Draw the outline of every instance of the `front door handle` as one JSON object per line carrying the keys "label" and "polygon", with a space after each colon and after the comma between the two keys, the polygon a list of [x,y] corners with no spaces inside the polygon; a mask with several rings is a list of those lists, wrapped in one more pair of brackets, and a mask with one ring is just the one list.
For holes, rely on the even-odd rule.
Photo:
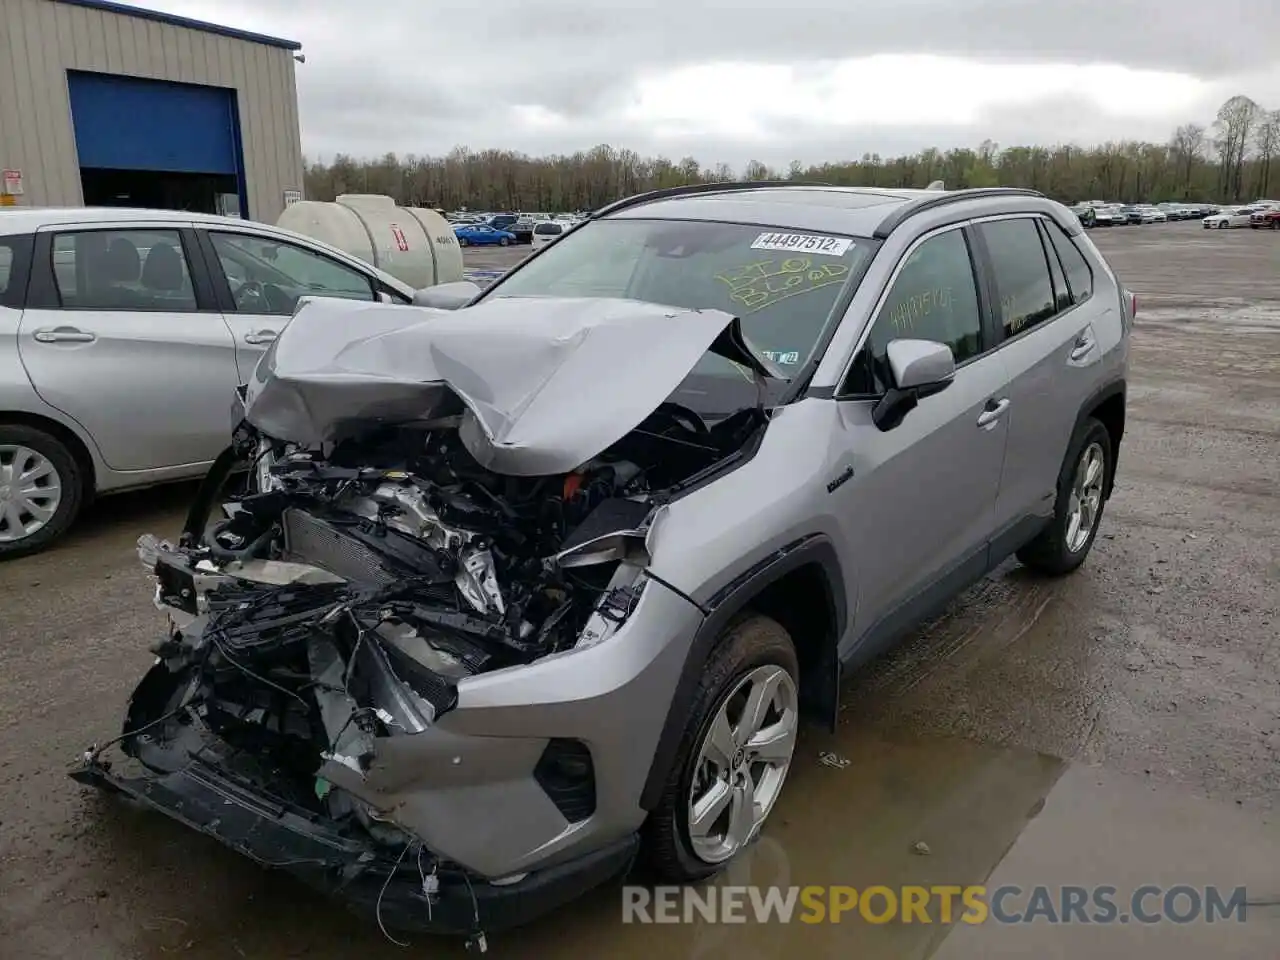
{"label": "front door handle", "polygon": [[1010,399],[1003,398],[998,401],[994,399],[988,400],[984,410],[977,419],[977,425],[981,428],[988,428],[996,424],[1010,405]]}
{"label": "front door handle", "polygon": [[37,342],[46,343],[57,343],[62,342],[85,343],[93,342],[97,339],[94,334],[71,327],[46,328],[35,331],[33,337]]}
{"label": "front door handle", "polygon": [[265,329],[254,333],[250,333],[245,336],[245,342],[252,345],[264,345],[272,342],[277,339],[278,333],[273,330]]}

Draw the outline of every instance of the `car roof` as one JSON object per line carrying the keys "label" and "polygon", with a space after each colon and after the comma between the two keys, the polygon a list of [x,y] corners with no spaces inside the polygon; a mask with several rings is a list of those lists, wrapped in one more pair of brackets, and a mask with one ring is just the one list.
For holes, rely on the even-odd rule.
{"label": "car roof", "polygon": [[870,236],[884,219],[915,196],[930,193],[922,190],[886,190],[846,187],[784,187],[780,186],[722,193],[697,194],[658,199],[620,211],[616,216],[629,219],[662,218],[742,222],[803,230],[826,231],[858,236]]}
{"label": "car roof", "polygon": [[379,279],[404,292],[412,293],[412,288],[385,271],[328,243],[309,236],[272,225],[246,219],[185,211],[124,207],[0,207],[0,236],[18,233],[30,233],[40,228],[65,224],[121,223],[135,222],[188,224],[192,223],[212,227],[225,227],[275,236],[283,240],[300,241],[342,258],[360,263],[377,275]]}
{"label": "car roof", "polygon": [[1046,203],[1041,194],[1009,188],[957,190],[855,187],[789,184],[726,184],[721,191],[713,183],[684,193],[660,191],[650,199],[637,196],[594,214],[603,218],[700,220],[745,223],[778,228],[835,233],[855,237],[883,236],[886,227],[910,216],[915,209],[937,204],[980,200],[987,197],[1016,195],[1033,196]]}

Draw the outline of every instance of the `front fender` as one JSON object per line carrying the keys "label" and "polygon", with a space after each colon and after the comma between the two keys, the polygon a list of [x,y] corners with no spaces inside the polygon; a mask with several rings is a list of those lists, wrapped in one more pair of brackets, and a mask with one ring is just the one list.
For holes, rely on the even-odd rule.
{"label": "front fender", "polygon": [[786,575],[806,565],[815,563],[823,570],[833,611],[835,629],[822,653],[822,660],[831,667],[823,673],[828,687],[822,693],[822,698],[834,707],[839,680],[838,643],[847,626],[848,608],[845,594],[844,579],[836,549],[826,535],[814,534],[793,541],[761,561],[716,592],[705,605],[706,613],[691,644],[667,713],[641,797],[640,806],[648,812],[656,807],[676,759],[680,743],[692,713],[699,682],[708,659],[729,623],[765,589]]}

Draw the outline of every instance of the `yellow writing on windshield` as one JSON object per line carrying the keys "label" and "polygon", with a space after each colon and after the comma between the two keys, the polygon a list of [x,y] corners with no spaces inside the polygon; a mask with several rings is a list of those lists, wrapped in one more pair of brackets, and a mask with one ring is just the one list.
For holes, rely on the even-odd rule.
{"label": "yellow writing on windshield", "polygon": [[914,331],[918,320],[931,315],[936,311],[950,311],[952,307],[952,288],[947,287],[927,290],[905,298],[892,307],[889,314],[895,332],[899,334],[909,334]]}
{"label": "yellow writing on windshield", "polygon": [[811,258],[789,258],[780,262],[775,260],[758,261],[731,268],[715,277],[730,288],[730,299],[745,308],[742,315],[762,309],[788,297],[810,292],[830,284],[843,282],[849,273],[848,265],[824,263],[815,266]]}

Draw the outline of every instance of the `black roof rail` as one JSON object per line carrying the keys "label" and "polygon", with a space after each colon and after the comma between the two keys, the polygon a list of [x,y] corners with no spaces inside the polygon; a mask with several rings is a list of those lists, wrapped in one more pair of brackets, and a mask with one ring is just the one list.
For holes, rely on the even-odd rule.
{"label": "black roof rail", "polygon": [[632,207],[659,200],[690,195],[740,191],[768,188],[805,187],[818,187],[829,188],[836,185],[830,183],[792,180],[778,181],[736,181],[690,184],[658,189],[637,194],[617,200],[598,209],[590,214],[590,219],[594,219]]}
{"label": "black roof rail", "polygon": [[921,212],[950,204],[973,199],[1020,196],[1047,199],[1045,195],[1039,191],[1025,188],[1001,187],[971,188],[948,191],[941,191],[909,201],[899,206],[882,221],[872,234],[875,239],[884,240],[908,219]]}

